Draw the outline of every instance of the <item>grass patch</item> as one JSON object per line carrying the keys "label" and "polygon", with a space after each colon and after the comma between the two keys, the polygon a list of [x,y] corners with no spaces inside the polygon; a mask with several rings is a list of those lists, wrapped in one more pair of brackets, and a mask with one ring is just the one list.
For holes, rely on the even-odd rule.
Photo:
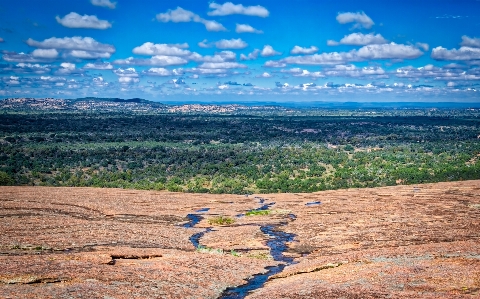
{"label": "grass patch", "polygon": [[265,252],[258,252],[256,253],[250,253],[246,256],[249,258],[252,258],[264,260],[273,260],[273,257],[269,254],[271,253]]}
{"label": "grass patch", "polygon": [[213,217],[208,219],[208,223],[211,225],[227,225],[231,224],[235,222],[236,221],[232,218],[224,216],[216,216],[218,217]]}
{"label": "grass patch", "polygon": [[246,216],[257,216],[268,215],[272,212],[269,210],[251,210],[245,213]]}
{"label": "grass patch", "polygon": [[238,252],[234,250],[233,249],[228,252],[224,251],[223,249],[219,249],[211,248],[205,246],[199,245],[196,249],[196,251],[201,253],[216,254],[222,255],[225,254],[229,254],[236,257],[240,257],[242,256],[241,253]]}

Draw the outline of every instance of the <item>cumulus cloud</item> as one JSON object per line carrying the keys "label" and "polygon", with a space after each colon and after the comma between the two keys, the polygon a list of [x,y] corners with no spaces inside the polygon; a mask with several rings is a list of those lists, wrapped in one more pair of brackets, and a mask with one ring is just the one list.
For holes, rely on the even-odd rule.
{"label": "cumulus cloud", "polygon": [[348,52],[332,52],[301,56],[293,56],[287,57],[276,62],[272,61],[268,61],[264,66],[273,67],[283,67],[287,64],[314,65],[322,65],[345,64],[354,61],[359,61],[383,59],[413,59],[423,55],[423,52],[414,46],[391,43],[390,44],[368,45],[356,50],[352,50]]}
{"label": "cumulus cloud", "polygon": [[117,3],[116,2],[112,2],[109,0],[93,0],[89,1],[94,5],[97,6],[106,7],[111,9],[115,9]]}
{"label": "cumulus cloud", "polygon": [[255,77],[260,78],[270,78],[273,76],[267,72],[264,72],[264,73],[257,76]]}
{"label": "cumulus cloud", "polygon": [[200,65],[199,68],[208,69],[223,69],[240,68],[244,68],[248,67],[246,65],[235,62],[205,62]]}
{"label": "cumulus cloud", "polygon": [[34,56],[30,54],[26,54],[22,52],[21,53],[11,52],[7,52],[2,55],[3,60],[10,62],[30,63],[41,62],[45,60]]}
{"label": "cumulus cloud", "polygon": [[235,14],[249,15],[250,16],[264,17],[264,18],[269,16],[269,11],[264,7],[258,5],[254,6],[248,6],[246,7],[241,4],[236,5],[231,2],[227,2],[221,5],[213,2],[214,3],[210,3],[209,7],[213,11],[209,11],[207,15],[214,16],[223,16]]}
{"label": "cumulus cloud", "polygon": [[172,72],[164,68],[151,68],[148,70],[146,70],[142,72],[142,74],[152,76],[171,76],[172,74]]}
{"label": "cumulus cloud", "polygon": [[97,62],[95,63],[88,63],[82,68],[87,69],[104,70],[111,70],[113,69],[113,65],[108,62]]}
{"label": "cumulus cloud", "polygon": [[453,49],[449,50],[440,46],[432,49],[431,57],[436,60],[460,60],[464,61],[480,59],[480,48],[469,47],[463,46],[458,49]]}
{"label": "cumulus cloud", "polygon": [[79,50],[73,50],[68,53],[68,56],[84,59],[97,59],[102,58],[107,59],[111,57],[111,54],[107,52],[94,52]]}
{"label": "cumulus cloud", "polygon": [[118,79],[119,83],[129,85],[127,84],[132,84],[140,82],[138,78],[131,77],[127,77],[123,76],[124,77],[119,77]]}
{"label": "cumulus cloud", "polygon": [[230,51],[222,51],[217,53],[216,52],[213,56],[211,55],[207,55],[203,56],[197,53],[196,52],[189,56],[188,59],[198,62],[220,62],[235,61],[236,59],[236,55],[234,52]]}
{"label": "cumulus cloud", "polygon": [[212,31],[216,32],[221,31],[227,31],[227,30],[222,24],[215,21],[211,20],[200,19],[200,23],[204,24],[207,30],[208,31]]}
{"label": "cumulus cloud", "polygon": [[55,72],[55,75],[65,75],[63,76],[72,75],[79,75],[84,73],[85,72],[81,69],[76,69],[76,65],[72,63],[66,62],[64,62],[60,64],[60,68]]}
{"label": "cumulus cloud", "polygon": [[219,41],[215,42],[215,46],[220,49],[242,49],[247,47],[249,45],[248,44],[239,38],[237,39],[231,39],[229,40],[223,39]]}
{"label": "cumulus cloud", "polygon": [[456,80],[461,80],[465,81],[472,80],[480,80],[480,71],[476,69],[472,69],[465,71],[461,69],[451,68],[437,67],[430,64],[423,67],[416,68],[411,66],[404,67],[396,69],[396,76],[400,78],[404,78],[423,79],[432,78],[435,80],[449,81]]}
{"label": "cumulus cloud", "polygon": [[208,40],[206,39],[204,39],[204,40],[198,43],[198,46],[202,48],[210,48],[211,46],[211,44],[207,44]]}
{"label": "cumulus cloud", "polygon": [[53,59],[58,57],[58,51],[54,49],[36,49],[32,52],[32,56],[38,58]]}
{"label": "cumulus cloud", "polygon": [[268,45],[265,45],[263,49],[260,54],[263,57],[269,57],[279,55],[283,54],[279,52],[274,50],[272,46]]}
{"label": "cumulus cloud", "polygon": [[391,42],[393,43],[386,44],[368,45],[363,47],[359,49],[357,53],[358,57],[366,60],[375,59],[414,59],[420,57],[424,53],[417,48],[409,45],[398,44]]}
{"label": "cumulus cloud", "polygon": [[202,18],[198,15],[190,11],[184,9],[180,7],[178,7],[174,10],[169,9],[166,13],[160,13],[156,15],[156,19],[161,22],[176,22],[174,23],[183,22],[195,22],[204,24],[208,31],[226,31],[226,28],[221,24],[215,21],[211,20],[206,20]]}
{"label": "cumulus cloud", "polygon": [[182,65],[189,62],[183,58],[175,56],[156,55],[148,59],[139,59],[131,57],[124,59],[118,59],[112,62],[113,64],[124,65],[146,65],[159,66]]}
{"label": "cumulus cloud", "polygon": [[359,78],[376,76],[374,77],[389,78],[385,74],[387,73],[380,67],[367,67],[359,68],[354,65],[350,64],[351,65],[336,65],[332,68],[326,70],[324,74],[328,76],[341,77],[352,77]]}
{"label": "cumulus cloud", "polygon": [[279,61],[279,64],[296,64],[305,65],[340,64],[344,63],[347,61],[353,61],[357,59],[356,52],[353,50],[349,52],[334,52],[317,54],[302,56],[293,56],[287,57]]}
{"label": "cumulus cloud", "polygon": [[332,40],[328,40],[326,45],[332,46],[341,45],[339,44],[346,45],[361,45],[380,44],[384,44],[389,42],[385,39],[379,34],[374,35],[373,33],[366,34],[358,33],[354,33],[345,36],[338,42]]}
{"label": "cumulus cloud", "polygon": [[114,69],[113,73],[120,77],[135,77],[135,78],[139,76],[135,69],[136,68],[127,68],[125,69],[119,68],[115,70]]}
{"label": "cumulus cloud", "polygon": [[287,73],[292,75],[296,77],[309,77],[314,79],[317,78],[322,78],[326,76],[321,72],[319,71],[315,72],[311,72],[307,70],[298,68],[292,68],[288,70],[282,70],[279,72],[283,73]]}
{"label": "cumulus cloud", "polygon": [[53,37],[40,42],[29,38],[26,42],[29,46],[46,49],[57,49],[78,50],[113,53],[115,52],[115,47],[112,45],[99,43],[94,39],[90,37],[84,37],[76,36],[74,37],[69,37],[59,38]]}
{"label": "cumulus cloud", "polygon": [[297,45],[290,51],[290,53],[295,55],[296,54],[312,54],[317,52],[318,50],[318,48],[314,46],[310,46],[309,48],[304,48]]}
{"label": "cumulus cloud", "polygon": [[237,22],[236,26],[236,30],[234,30],[238,33],[255,33],[260,34],[264,32],[260,30],[258,30],[247,24],[238,24]]}
{"label": "cumulus cloud", "polygon": [[253,60],[257,59],[260,52],[260,50],[258,49],[256,49],[247,55],[241,54],[240,56],[240,60],[244,61],[247,60]]}
{"label": "cumulus cloud", "polygon": [[426,43],[417,42],[415,45],[419,48],[420,48],[425,51],[428,51],[429,49],[429,45]]}
{"label": "cumulus cloud", "polygon": [[282,67],[286,67],[287,64],[283,61],[277,61],[272,60],[265,62],[264,67],[278,67],[278,68]]}
{"label": "cumulus cloud", "polygon": [[183,22],[191,22],[197,15],[190,11],[184,9],[180,7],[178,7],[174,10],[169,9],[166,13],[160,13],[156,15],[157,20],[163,22],[176,22],[174,23]]}
{"label": "cumulus cloud", "polygon": [[50,72],[53,66],[49,65],[45,65],[26,63],[21,62],[15,65],[8,64],[0,65],[0,72],[7,73],[12,72],[16,73],[33,74],[45,74]]}
{"label": "cumulus cloud", "polygon": [[113,25],[111,23],[105,20],[100,20],[94,15],[84,15],[82,16],[74,12],[72,12],[61,18],[56,15],[56,19],[58,23],[65,27],[72,28],[78,28],[99,29],[103,30],[109,28]]}
{"label": "cumulus cloud", "polygon": [[142,45],[134,48],[132,52],[135,54],[152,56],[155,55],[178,56],[186,56],[192,53],[190,51],[179,48],[179,47],[166,44],[154,44],[150,42],[147,42]]}
{"label": "cumulus cloud", "polygon": [[460,45],[466,47],[473,47],[480,48],[480,38],[475,38],[477,37],[471,38],[465,35],[463,36],[462,37],[462,41]]}
{"label": "cumulus cloud", "polygon": [[336,18],[336,19],[340,24],[353,23],[354,23],[353,29],[354,28],[362,28],[370,29],[374,24],[373,20],[363,12],[358,12],[354,13],[350,12],[345,12],[347,13],[339,13]]}

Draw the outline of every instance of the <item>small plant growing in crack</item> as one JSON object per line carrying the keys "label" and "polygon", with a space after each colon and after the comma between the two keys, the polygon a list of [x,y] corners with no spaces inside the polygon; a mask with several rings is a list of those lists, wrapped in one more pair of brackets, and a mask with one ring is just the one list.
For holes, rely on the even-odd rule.
{"label": "small plant growing in crack", "polygon": [[218,254],[222,254],[224,253],[223,249],[216,249],[207,247],[200,245],[199,245],[196,250],[196,251],[201,253]]}
{"label": "small plant growing in crack", "polygon": [[208,223],[211,225],[228,225],[234,223],[235,221],[234,219],[229,217],[223,216],[217,216],[208,219]]}
{"label": "small plant growing in crack", "polygon": [[271,211],[269,210],[251,210],[245,213],[246,216],[260,216],[267,215],[271,214]]}

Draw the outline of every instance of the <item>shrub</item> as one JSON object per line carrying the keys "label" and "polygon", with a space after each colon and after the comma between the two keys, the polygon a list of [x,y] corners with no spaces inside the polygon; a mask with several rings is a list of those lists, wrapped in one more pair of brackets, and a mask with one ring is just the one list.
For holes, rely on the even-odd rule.
{"label": "shrub", "polygon": [[7,185],[12,185],[14,184],[14,180],[5,172],[4,171],[0,171],[0,185],[4,186]]}
{"label": "shrub", "polygon": [[208,219],[208,223],[211,225],[228,225],[234,223],[235,221],[234,219],[229,217],[223,216],[218,216],[216,217],[210,218]]}

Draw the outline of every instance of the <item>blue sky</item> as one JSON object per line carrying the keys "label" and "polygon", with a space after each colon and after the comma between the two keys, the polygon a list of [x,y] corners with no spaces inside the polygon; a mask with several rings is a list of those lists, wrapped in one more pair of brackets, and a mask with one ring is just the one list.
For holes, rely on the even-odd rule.
{"label": "blue sky", "polygon": [[220,2],[195,0],[181,1],[74,0],[30,0],[0,1],[0,97],[40,97],[73,98],[89,96],[130,98],[138,97],[161,102],[268,101],[286,102],[309,101],[427,101],[478,102],[480,98],[480,0],[474,0],[401,0],[378,1],[308,0],[275,1],[271,0]]}

